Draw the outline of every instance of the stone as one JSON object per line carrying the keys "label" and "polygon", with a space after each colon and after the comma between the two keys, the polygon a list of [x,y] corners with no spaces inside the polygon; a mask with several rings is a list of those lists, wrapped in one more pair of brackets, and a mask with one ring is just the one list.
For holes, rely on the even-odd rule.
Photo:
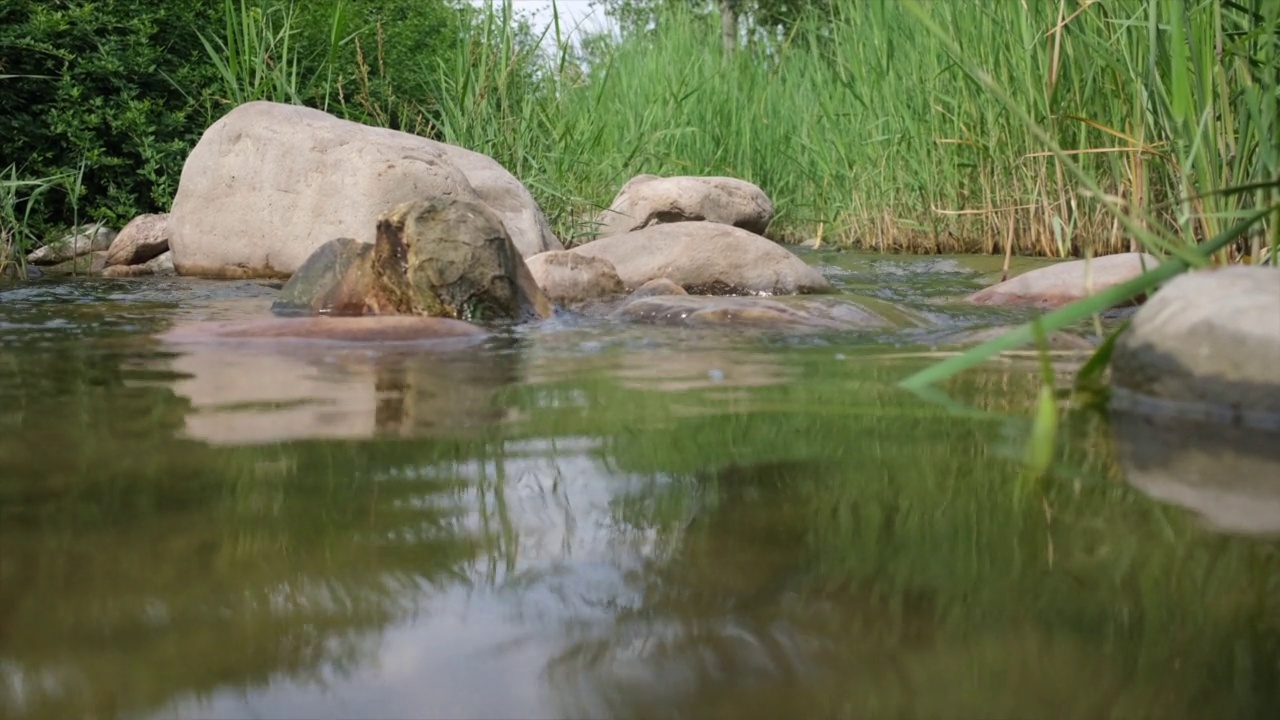
{"label": "stone", "polygon": [[625,294],[626,290],[613,265],[606,259],[585,256],[566,251],[551,251],[530,257],[526,263],[534,280],[552,302],[569,306],[575,306],[590,301]]}
{"label": "stone", "polygon": [[1026,306],[1047,309],[1063,306],[1137,277],[1159,265],[1159,258],[1143,253],[1122,253],[1107,256],[1058,263],[1026,272],[972,294],[966,298],[968,302],[983,305],[1012,306]]}
{"label": "stone", "polygon": [[597,217],[597,237],[606,237],[642,229],[659,224],[692,221],[709,221],[738,227],[757,234],[763,234],[773,216],[773,203],[759,187],[746,181],[727,177],[699,177],[691,176],[661,177],[647,174],[634,177],[623,186],[609,207]]}
{"label": "stone", "polygon": [[107,267],[139,265],[169,251],[168,226],[168,214],[144,214],[135,218],[125,225],[109,246],[106,262]]}
{"label": "stone", "polygon": [[383,315],[421,315],[469,320],[540,319],[552,316],[551,304],[535,282],[497,214],[477,199],[457,197],[415,201],[394,209],[378,222],[376,244],[369,246],[349,238],[335,240],[320,247],[284,286],[272,310],[278,314]]}
{"label": "stone", "polygon": [[641,230],[596,240],[579,246],[569,251],[584,256],[602,258],[611,261],[627,289],[636,289],[650,280],[665,278],[679,285],[692,294],[734,295],[761,294],[779,295],[834,292],[833,288],[821,273],[784,248],[760,236],[739,228],[713,222],[692,221],[657,225]]}
{"label": "stone", "polygon": [[168,343],[224,343],[228,340],[259,341],[301,340],[325,342],[386,344],[393,342],[412,343],[463,338],[474,338],[487,335],[484,329],[470,323],[449,318],[414,316],[383,316],[379,317],[281,317],[246,320],[193,322],[177,326],[158,337]]}
{"label": "stone", "polygon": [[102,270],[102,276],[116,278],[153,276],[162,277],[176,275],[171,251],[167,251],[141,264],[131,265],[109,265]]}
{"label": "stone", "polygon": [[627,303],[612,315],[617,319],[642,323],[685,326],[748,327],[783,330],[804,329],[855,330],[884,328],[891,325],[885,318],[853,302],[832,298],[709,297],[684,295],[643,297]]}
{"label": "stone", "polygon": [[96,251],[67,260],[56,265],[45,267],[44,272],[50,275],[100,275],[106,266],[105,264],[107,252],[103,251]]}
{"label": "stone", "polygon": [[56,265],[88,254],[92,252],[107,251],[117,235],[116,231],[101,223],[83,225],[76,231],[54,242],[33,251],[26,258],[27,262],[37,265]]}
{"label": "stone", "polygon": [[562,247],[529,191],[496,161],[478,153],[406,133],[341,120],[319,110],[268,102],[249,102],[232,110],[208,128],[184,164],[169,220],[170,241],[178,274],[231,278],[269,277],[288,278],[321,244],[341,236],[372,244],[379,217],[407,202],[433,198],[466,199],[487,205],[501,220],[520,254],[527,256]]}
{"label": "stone", "polygon": [[[949,333],[930,344],[936,346],[975,346],[992,340],[1015,330],[1019,326],[998,326],[973,330],[966,330]],[[1048,333],[1046,340],[1047,349],[1051,351],[1064,352],[1093,352],[1097,344],[1088,338],[1068,332],[1055,331]],[[1033,343],[1025,349],[1034,351],[1037,347]]]}
{"label": "stone", "polygon": [[1134,314],[1126,331],[1118,338],[1112,358],[1113,401],[1119,408],[1280,429],[1280,271],[1269,267],[1231,266],[1187,272],[1166,283]]}
{"label": "stone", "polygon": [[1110,420],[1119,462],[1128,483],[1156,500],[1185,508],[1196,513],[1206,526],[1214,531],[1280,537],[1280,446],[1275,433],[1268,430],[1202,422],[1189,419],[1156,417],[1119,411],[1111,413]]}
{"label": "stone", "polygon": [[664,277],[654,279],[644,283],[631,294],[631,298],[638,298],[658,296],[689,295],[680,285]]}

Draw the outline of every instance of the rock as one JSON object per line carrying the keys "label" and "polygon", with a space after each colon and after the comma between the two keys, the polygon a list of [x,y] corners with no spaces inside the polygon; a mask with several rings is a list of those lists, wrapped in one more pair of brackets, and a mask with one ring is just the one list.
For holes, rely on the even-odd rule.
{"label": "rock", "polygon": [[101,274],[105,277],[121,278],[126,277],[160,276],[172,276],[176,274],[171,251],[167,251],[141,264],[131,265],[117,265],[105,267]]}
{"label": "rock", "polygon": [[664,277],[662,278],[656,278],[645,283],[639,287],[632,293],[631,298],[637,298],[660,296],[687,295],[689,294],[679,285]]}
{"label": "rock", "polygon": [[625,294],[626,290],[613,265],[607,259],[584,256],[565,251],[550,251],[528,258],[527,265],[534,280],[552,302],[571,306],[598,299]]}
{"label": "rock", "polygon": [[209,127],[186,160],[170,217],[170,241],[178,274],[220,277],[289,277],[323,242],[344,236],[372,244],[378,219],[403,203],[430,198],[467,199],[487,205],[501,220],[519,252],[527,256],[562,247],[528,190],[496,161],[479,153],[408,134],[342,120],[315,109],[267,102],[252,102],[240,105]]}
{"label": "rock", "polygon": [[27,257],[27,262],[38,265],[55,265],[95,252],[108,250],[118,233],[101,223],[83,225],[79,230],[32,252]]}
{"label": "rock", "polygon": [[283,287],[273,310],[279,314],[318,313],[337,315],[421,315],[471,320],[550,318],[553,308],[534,280],[497,214],[478,199],[454,197],[415,201],[394,209],[378,222],[376,243],[370,246],[346,237],[321,246]]}
{"label": "rock", "polygon": [[144,214],[133,219],[125,226],[110,244],[106,261],[107,267],[139,265],[169,251],[168,214]]}
{"label": "rock", "polygon": [[646,229],[596,240],[579,246],[569,251],[584,256],[602,258],[611,261],[627,289],[634,289],[653,279],[666,278],[693,294],[771,294],[775,295],[834,292],[832,286],[821,274],[784,248],[760,236],[741,229],[719,223],[693,221],[658,225]]}
{"label": "rock", "polygon": [[107,252],[105,250],[92,252],[86,255],[82,255],[55,265],[43,268],[46,273],[52,275],[99,275],[104,271]]}
{"label": "rock", "polygon": [[657,224],[693,221],[709,221],[738,227],[757,234],[763,234],[773,216],[773,207],[769,198],[758,186],[742,180],[725,177],[699,177],[681,176],[664,178],[652,175],[640,175],[626,182],[610,206],[597,217],[598,237],[605,237],[643,229]]}
{"label": "rock", "polygon": [[1063,262],[1032,270],[972,294],[966,299],[970,302],[984,305],[1029,306],[1047,309],[1062,306],[1135,278],[1160,264],[1159,259],[1149,254],[1137,253],[1123,253],[1089,259]]}
{"label": "rock", "polygon": [[735,297],[704,297],[684,295],[643,297],[630,302],[615,312],[613,317],[634,322],[687,326],[743,326],[770,329],[814,329],[853,330],[883,328],[891,324],[882,317],[854,303],[838,299]]}
{"label": "rock", "polygon": [[1164,284],[1133,316],[1129,327],[1118,339],[1112,359],[1113,400],[1117,407],[1147,412],[1220,420],[1280,430],[1280,271],[1265,267],[1233,266],[1185,273]]}
{"label": "rock", "polygon": [[[1000,326],[973,330],[967,330],[950,333],[933,342],[933,346],[975,346],[994,339],[1014,330],[1018,326]],[[1069,351],[1090,352],[1096,349],[1096,343],[1087,338],[1067,332],[1056,331],[1048,334],[1046,344],[1050,351]],[[1032,344],[1026,349],[1034,350],[1036,346]]]}
{"label": "rock", "polygon": [[300,340],[326,342],[383,344],[393,342],[420,343],[424,341],[450,340],[484,336],[487,331],[470,323],[449,318],[413,316],[384,316],[380,317],[333,317],[269,318],[249,320],[194,322],[178,326],[159,336],[161,340],[172,343],[224,343],[228,340],[260,341]]}
{"label": "rock", "polygon": [[1177,505],[1196,512],[1208,527],[1217,531],[1256,535],[1280,536],[1280,445],[1274,432],[1174,418],[1160,418],[1120,411],[1111,413],[1111,427],[1116,440],[1117,456],[1129,483],[1156,500]]}

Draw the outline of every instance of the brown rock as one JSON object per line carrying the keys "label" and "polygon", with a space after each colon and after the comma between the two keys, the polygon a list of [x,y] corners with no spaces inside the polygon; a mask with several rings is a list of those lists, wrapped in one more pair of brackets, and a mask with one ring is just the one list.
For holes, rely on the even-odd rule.
{"label": "brown rock", "polygon": [[142,264],[168,251],[168,214],[144,214],[133,219],[124,227],[111,243],[106,260],[107,266],[126,266]]}
{"label": "brown rock", "polygon": [[214,322],[197,322],[179,326],[160,336],[163,341],[178,343],[218,342],[230,339],[263,341],[300,340],[358,343],[415,342],[479,337],[486,334],[485,330],[470,323],[449,318],[410,316],[383,316],[379,317],[319,317],[275,318]]}
{"label": "brown rock", "polygon": [[101,274],[105,277],[121,278],[128,277],[159,276],[171,276],[176,274],[173,264],[171,251],[167,251],[141,264],[133,265],[116,265],[105,267]]}
{"label": "brown rock", "polygon": [[665,178],[652,175],[641,175],[632,179],[623,186],[609,208],[597,216],[598,237],[605,237],[647,228],[657,224],[692,221],[709,221],[738,227],[762,235],[772,218],[774,208],[769,198],[757,185],[735,178],[678,176]]}
{"label": "brown rock", "polygon": [[664,277],[654,279],[646,282],[634,291],[630,297],[637,298],[659,296],[669,296],[688,295],[684,288],[668,279]]}
{"label": "brown rock", "polygon": [[624,294],[626,290],[613,265],[607,259],[584,256],[566,251],[552,251],[532,256],[527,262],[530,273],[537,284],[552,302],[568,305],[577,305],[593,300]]}
{"label": "brown rock", "polygon": [[1062,306],[1135,278],[1160,264],[1159,258],[1141,253],[1124,253],[1085,260],[1068,261],[1029,271],[970,295],[967,300],[972,303],[986,305],[1030,306],[1046,309]]}

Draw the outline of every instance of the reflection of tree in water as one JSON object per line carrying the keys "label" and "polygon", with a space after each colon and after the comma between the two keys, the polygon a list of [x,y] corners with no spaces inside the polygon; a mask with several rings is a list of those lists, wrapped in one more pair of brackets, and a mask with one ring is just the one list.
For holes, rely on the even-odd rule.
{"label": "reflection of tree in water", "polygon": [[55,368],[18,367],[40,390],[0,383],[0,402],[23,408],[20,424],[0,437],[0,713],[12,718],[123,717],[158,710],[183,694],[206,695],[220,688],[264,686],[275,678],[317,682],[355,667],[378,641],[378,629],[406,615],[432,584],[455,581],[486,547],[485,539],[459,529],[463,483],[447,471],[458,462],[487,455],[483,436],[470,441],[388,440],[359,443],[301,443],[221,450],[173,438],[183,422],[184,404],[165,389],[125,383],[139,378],[105,357],[49,357],[41,352],[26,361],[54,363]]}
{"label": "reflection of tree in water", "polygon": [[1148,502],[1115,482],[1102,424],[1071,420],[1076,437],[1063,457],[1077,473],[1033,488],[1021,483],[1016,466],[991,449],[1006,441],[1002,425],[925,416],[882,398],[884,413],[852,411],[838,418],[777,413],[666,421],[612,440],[612,462],[633,473],[697,467],[666,484],[670,497],[650,495],[618,503],[618,516],[663,534],[658,553],[639,568],[621,568],[621,586],[595,599],[606,619],[566,626],[567,645],[548,667],[548,678],[567,716],[659,717],[904,716],[1040,716],[1049,708],[1055,717],[1144,716],[1170,718],[1221,715],[1272,716],[1280,706],[1274,671],[1280,661],[1280,560],[1273,545],[1206,534],[1192,520]]}

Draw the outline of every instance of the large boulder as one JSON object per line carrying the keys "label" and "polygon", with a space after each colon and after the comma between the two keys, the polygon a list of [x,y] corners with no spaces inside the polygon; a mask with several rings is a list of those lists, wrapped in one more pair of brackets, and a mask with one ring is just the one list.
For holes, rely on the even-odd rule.
{"label": "large boulder", "polygon": [[643,229],[657,224],[704,220],[739,227],[754,233],[763,234],[773,216],[773,205],[767,195],[756,185],[736,178],[679,176],[665,178],[653,175],[641,175],[632,179],[623,186],[609,207],[596,218],[598,237],[605,237]]}
{"label": "large boulder", "polygon": [[571,252],[588,257],[602,258],[611,262],[626,287],[631,291],[651,280],[665,277],[691,293],[707,295],[770,294],[774,295],[833,292],[833,288],[822,274],[779,245],[751,232],[724,224],[700,221],[656,225],[642,230],[600,239],[576,247]]}
{"label": "large boulder", "polygon": [[1108,256],[1064,262],[1032,270],[972,294],[966,299],[974,304],[1005,306],[1028,306],[1046,309],[1062,306],[1135,278],[1160,265],[1159,259],[1149,254],[1137,253],[1123,253]]}
{"label": "large boulder", "polygon": [[342,120],[315,109],[267,102],[251,102],[237,107],[208,128],[186,161],[170,215],[170,241],[178,274],[218,277],[289,277],[322,243],[341,236],[372,244],[378,217],[407,202],[428,198],[468,199],[485,204],[500,218],[519,253],[527,256],[562,247],[528,190],[496,161],[479,153],[408,134]]}
{"label": "large boulder", "polygon": [[1164,285],[1132,317],[1130,326],[1118,339],[1112,358],[1113,397],[1117,406],[1133,410],[1220,420],[1280,430],[1280,270],[1262,267],[1232,266],[1184,273]]}
{"label": "large boulder", "polygon": [[115,237],[107,251],[106,262],[107,267],[140,265],[147,262],[169,250],[168,225],[168,214],[145,214],[134,218]]}
{"label": "large boulder", "polygon": [[626,290],[613,265],[607,259],[585,256],[566,251],[551,251],[533,256],[527,260],[527,265],[534,280],[552,302],[568,306],[573,306],[594,300],[625,294]]}
{"label": "large boulder", "polygon": [[371,246],[346,237],[320,246],[286,284],[273,308],[278,314],[380,315],[420,315],[468,320],[535,319],[550,317],[553,308],[534,280],[497,214],[477,198],[437,197],[404,204],[392,210],[378,222],[376,242]]}

